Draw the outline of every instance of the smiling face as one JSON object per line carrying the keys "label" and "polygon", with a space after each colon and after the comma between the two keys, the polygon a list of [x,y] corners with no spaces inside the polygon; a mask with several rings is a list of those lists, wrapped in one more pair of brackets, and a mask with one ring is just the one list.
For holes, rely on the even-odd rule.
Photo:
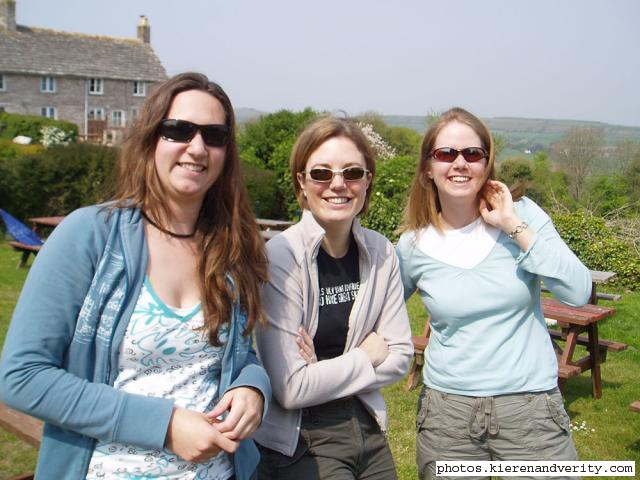
{"label": "smiling face", "polygon": [[[307,207],[313,214],[317,222],[326,230],[346,229],[351,227],[353,220],[362,210],[365,200],[366,191],[370,184],[370,174],[361,179],[354,181],[345,181],[341,174],[336,174],[330,182],[319,182],[312,180],[308,174],[298,173],[297,178],[306,199]],[[345,137],[332,137],[321,144],[309,157],[305,166],[305,173],[314,168],[326,168],[334,170],[340,170],[350,167],[356,167],[367,168],[363,154],[359,151],[354,142]]]}
{"label": "smiling face", "polygon": [[[170,141],[161,137],[157,141],[155,152],[155,166],[158,177],[169,202],[176,204],[182,204],[201,203],[206,193],[216,181],[223,169],[226,151],[226,147],[211,147],[204,144],[200,131],[188,142],[180,142]],[[175,95],[165,118],[185,120],[201,125],[210,124],[225,124],[225,112],[221,103],[209,93],[199,90],[188,90]]]}
{"label": "smiling face", "polygon": [[[440,202],[443,206],[452,201],[463,201],[476,202],[478,194],[486,181],[486,170],[487,162],[486,158],[476,162],[467,162],[461,154],[451,163],[445,162],[430,158],[427,169],[427,174],[436,185]],[[477,134],[470,126],[456,121],[452,121],[443,127],[436,138],[433,149],[449,147],[460,150],[469,147],[486,148]]]}

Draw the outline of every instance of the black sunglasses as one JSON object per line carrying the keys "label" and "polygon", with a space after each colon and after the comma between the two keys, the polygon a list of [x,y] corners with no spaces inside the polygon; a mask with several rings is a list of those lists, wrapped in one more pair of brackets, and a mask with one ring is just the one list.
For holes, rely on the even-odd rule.
{"label": "black sunglasses", "polygon": [[164,139],[168,141],[185,143],[191,141],[199,130],[203,140],[206,145],[213,147],[221,147],[227,144],[229,137],[229,127],[225,125],[217,124],[199,125],[185,120],[173,119],[165,119],[160,122],[158,129],[159,135]]}
{"label": "black sunglasses", "polygon": [[431,152],[430,156],[439,161],[453,163],[461,153],[465,160],[470,163],[477,162],[487,157],[487,153],[483,148],[475,147],[469,147],[459,150],[449,147],[445,147],[436,149]]}
{"label": "black sunglasses", "polygon": [[361,180],[369,171],[361,167],[348,167],[346,168],[337,170],[333,170],[328,168],[315,168],[306,172],[304,171],[300,173],[307,174],[311,177],[311,179],[317,182],[328,182],[332,181],[333,177],[338,174],[342,176],[345,181],[354,181]]}

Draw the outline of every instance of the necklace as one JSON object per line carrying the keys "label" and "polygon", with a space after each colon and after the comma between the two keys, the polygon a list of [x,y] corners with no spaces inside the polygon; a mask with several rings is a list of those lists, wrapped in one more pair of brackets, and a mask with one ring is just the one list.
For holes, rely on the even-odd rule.
{"label": "necklace", "polygon": [[191,233],[187,234],[181,234],[170,231],[162,227],[152,220],[149,217],[144,211],[141,211],[142,216],[154,227],[163,233],[175,238],[183,239],[187,238],[191,238],[195,236],[196,230]]}

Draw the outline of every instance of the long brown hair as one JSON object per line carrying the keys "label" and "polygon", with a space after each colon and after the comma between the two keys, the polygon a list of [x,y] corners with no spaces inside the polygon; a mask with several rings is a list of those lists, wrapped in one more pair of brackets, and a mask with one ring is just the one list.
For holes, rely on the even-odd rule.
{"label": "long brown hair", "polygon": [[441,227],[439,216],[441,209],[437,188],[433,180],[427,174],[432,151],[437,137],[444,127],[452,122],[458,122],[466,125],[473,129],[480,139],[483,147],[488,152],[488,157],[484,181],[495,179],[495,151],[492,136],[489,129],[478,117],[459,107],[454,107],[444,113],[429,125],[422,142],[419,161],[416,170],[404,215],[404,220],[400,230],[405,231],[418,230],[432,224],[440,231]]}
{"label": "long brown hair", "polygon": [[[212,344],[219,345],[218,333],[221,326],[230,319],[233,303],[239,298],[248,320],[244,335],[249,334],[256,322],[263,323],[260,295],[260,285],[267,280],[267,262],[264,247],[252,210],[241,172],[235,134],[235,116],[230,100],[222,88],[201,73],[182,73],[157,86],[142,106],[139,117],[124,142],[118,160],[117,181],[114,208],[140,208],[157,223],[165,227],[169,212],[163,189],[155,167],[154,156],[158,138],[158,125],[166,116],[175,96],[184,91],[197,90],[209,93],[221,103],[225,112],[225,122],[230,130],[223,169],[218,179],[206,193],[196,225],[196,236],[199,248],[198,272],[204,318],[204,327]],[[232,276],[234,287],[228,286],[227,275]]]}
{"label": "long brown hair", "polygon": [[368,209],[375,173],[375,159],[373,151],[365,135],[357,125],[349,120],[326,116],[315,120],[304,129],[297,139],[292,149],[290,160],[290,167],[295,195],[301,208],[307,208],[307,203],[296,175],[304,171],[309,158],[323,143],[332,138],[343,137],[352,141],[364,158],[366,168],[370,173],[370,183],[365,195],[363,206],[358,214],[365,214]]}

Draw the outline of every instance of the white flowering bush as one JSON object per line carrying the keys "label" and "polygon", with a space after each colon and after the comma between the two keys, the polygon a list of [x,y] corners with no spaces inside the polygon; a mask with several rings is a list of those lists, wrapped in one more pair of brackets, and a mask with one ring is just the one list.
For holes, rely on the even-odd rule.
{"label": "white flowering bush", "polygon": [[395,149],[391,146],[376,132],[371,124],[360,122],[356,123],[368,140],[375,153],[377,158],[381,160],[386,160],[397,156]]}
{"label": "white flowering bush", "polygon": [[51,126],[45,126],[40,129],[41,139],[41,143],[45,148],[49,148],[57,146],[65,146],[72,142],[72,134],[61,129],[57,127]]}

